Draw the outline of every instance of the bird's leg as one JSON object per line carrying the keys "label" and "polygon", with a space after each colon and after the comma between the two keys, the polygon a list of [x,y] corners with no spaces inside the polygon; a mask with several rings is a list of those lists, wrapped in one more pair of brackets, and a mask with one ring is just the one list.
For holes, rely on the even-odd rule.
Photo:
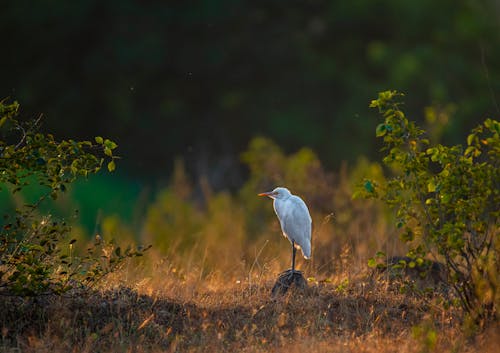
{"label": "bird's leg", "polygon": [[295,243],[296,242],[292,241],[292,275],[295,271],[295,261],[296,249],[294,245]]}

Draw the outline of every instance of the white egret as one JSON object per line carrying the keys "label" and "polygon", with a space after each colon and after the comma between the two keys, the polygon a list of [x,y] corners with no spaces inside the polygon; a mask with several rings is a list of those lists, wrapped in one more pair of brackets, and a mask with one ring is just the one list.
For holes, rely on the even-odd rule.
{"label": "white egret", "polygon": [[300,197],[293,195],[287,188],[281,187],[277,187],[273,191],[257,194],[260,196],[267,196],[273,199],[273,206],[280,223],[283,234],[292,243],[292,264],[291,275],[295,274],[295,257],[297,248],[301,249],[304,258],[309,259],[311,255],[311,234],[312,220],[308,209],[305,203]]}

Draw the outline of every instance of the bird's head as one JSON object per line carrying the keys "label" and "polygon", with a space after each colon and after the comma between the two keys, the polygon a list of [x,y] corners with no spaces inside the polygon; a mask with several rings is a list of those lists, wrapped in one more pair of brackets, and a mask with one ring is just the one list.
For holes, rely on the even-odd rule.
{"label": "bird's head", "polygon": [[282,187],[278,187],[273,190],[273,191],[261,193],[257,195],[260,196],[267,196],[273,199],[285,199],[291,196],[291,192],[286,188]]}

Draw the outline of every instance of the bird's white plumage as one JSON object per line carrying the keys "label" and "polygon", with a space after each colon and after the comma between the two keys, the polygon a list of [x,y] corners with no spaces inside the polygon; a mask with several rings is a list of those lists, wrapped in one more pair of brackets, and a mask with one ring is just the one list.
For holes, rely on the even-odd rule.
{"label": "bird's white plumage", "polygon": [[274,200],[273,204],[275,212],[279,220],[283,234],[290,242],[294,242],[296,247],[301,249],[303,255],[307,260],[311,255],[311,236],[312,220],[308,209],[304,201],[299,197],[291,194],[289,190],[282,187],[278,187],[271,192],[262,194],[270,197]]}

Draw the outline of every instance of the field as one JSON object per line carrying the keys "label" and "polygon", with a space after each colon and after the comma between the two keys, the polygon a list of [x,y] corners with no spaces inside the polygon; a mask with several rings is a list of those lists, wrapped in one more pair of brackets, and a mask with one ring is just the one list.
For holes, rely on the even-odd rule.
{"label": "field", "polygon": [[[74,278],[107,276],[86,285],[71,279],[72,289],[60,295],[39,293],[31,297],[24,297],[15,292],[1,291],[0,312],[0,352],[303,352],[497,352],[500,342],[498,315],[493,309],[488,319],[473,322],[462,312],[451,291],[439,284],[420,280],[413,282],[418,290],[409,290],[407,279],[395,277],[390,271],[376,271],[367,265],[379,250],[390,256],[407,254],[410,244],[400,241],[393,212],[379,202],[353,197],[361,180],[366,177],[381,181],[384,177],[380,165],[362,159],[350,169],[344,166],[336,174],[324,170],[312,150],[305,148],[287,156],[268,139],[255,139],[241,158],[250,169],[250,177],[238,192],[214,191],[203,178],[196,183],[190,181],[181,162],[177,162],[170,184],[159,192],[138,218],[140,225],[134,228],[116,216],[105,215],[96,222],[96,232],[90,237],[75,223],[66,238],[51,217],[42,215],[27,226],[28,241],[43,240],[61,234],[53,248],[20,243],[6,259],[15,263],[4,277],[15,291],[34,283],[42,286],[47,280],[66,281],[69,275],[65,269],[82,259],[87,247],[94,246],[93,255],[100,271],[82,267]],[[292,287],[285,295],[271,296],[271,289],[280,273],[290,267],[290,244],[283,237],[270,200],[259,198],[256,193],[268,190],[267,185],[286,185],[307,201],[313,221],[312,260],[297,259],[297,268],[303,271],[308,284],[306,289]],[[118,267],[108,273],[114,254],[122,254],[112,239],[124,246],[128,242],[153,246],[140,257],[122,257]],[[494,286],[498,273],[491,271],[492,288],[482,293],[484,300],[494,304],[498,297]],[[69,193],[58,201],[68,210]],[[47,275],[36,281],[39,269]],[[24,202],[20,195],[15,197],[18,206]],[[415,237],[414,244],[426,240]],[[2,228],[9,231],[12,223]],[[434,255],[433,261],[443,261]]]}
{"label": "field", "polygon": [[364,264],[352,258],[346,250],[337,265],[341,271],[329,277],[308,278],[308,289],[300,290],[293,287],[283,296],[271,297],[271,288],[278,272],[276,265],[268,264],[265,273],[253,272],[227,276],[221,273],[202,275],[193,269],[190,273],[183,273],[165,262],[159,261],[151,277],[140,272],[147,267],[136,261],[111,276],[100,288],[89,291],[74,290],[61,297],[49,296],[30,299],[15,297],[3,297],[0,305],[2,334],[1,352],[236,352],[451,352],[496,352],[500,341],[498,326],[485,327],[483,333],[467,337],[456,309],[444,310],[437,305],[437,296],[423,297],[399,292],[399,283],[391,283],[384,275],[373,277]]}

